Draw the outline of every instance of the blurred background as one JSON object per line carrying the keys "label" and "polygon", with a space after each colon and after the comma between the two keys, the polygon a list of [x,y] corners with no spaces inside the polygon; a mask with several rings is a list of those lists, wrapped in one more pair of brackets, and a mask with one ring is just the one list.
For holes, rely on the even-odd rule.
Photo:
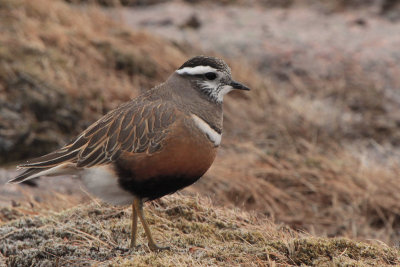
{"label": "blurred background", "polygon": [[231,93],[224,101],[224,138],[215,163],[199,182],[184,190],[181,194],[198,194],[208,197],[217,205],[237,208],[265,215],[275,222],[319,236],[343,236],[359,240],[379,240],[396,247],[400,239],[400,190],[399,175],[400,149],[400,0],[335,0],[327,1],[261,0],[209,0],[100,0],[96,1],[0,0],[0,222],[6,222],[27,214],[38,214],[65,209],[91,200],[77,178],[67,176],[36,181],[36,186],[3,184],[17,173],[15,166],[18,162],[49,152],[64,144],[109,110],[165,80],[172,72],[191,56],[205,54],[224,58],[232,68],[233,76],[253,89],[250,93]]}

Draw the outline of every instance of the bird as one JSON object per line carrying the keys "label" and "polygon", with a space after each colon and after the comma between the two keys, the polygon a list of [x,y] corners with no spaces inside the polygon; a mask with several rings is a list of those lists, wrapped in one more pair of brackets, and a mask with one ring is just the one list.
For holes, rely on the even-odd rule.
{"label": "bird", "polygon": [[152,252],[170,248],[158,245],[154,240],[144,214],[143,203],[157,199],[182,189],[194,183],[205,174],[215,159],[217,150],[221,142],[223,119],[223,97],[232,90],[251,90],[247,86],[232,79],[231,69],[222,59],[208,56],[195,56],[185,62],[167,78],[165,82],[147,91],[109,112],[91,125],[74,139],[62,147],[48,154],[28,161],[16,167],[24,171],[8,182],[12,184],[24,182],[42,176],[55,176],[65,174],[78,174],[90,193],[106,202],[116,205],[132,205],[131,238],[130,247],[135,249],[138,218],[141,222],[148,240],[148,246]]}

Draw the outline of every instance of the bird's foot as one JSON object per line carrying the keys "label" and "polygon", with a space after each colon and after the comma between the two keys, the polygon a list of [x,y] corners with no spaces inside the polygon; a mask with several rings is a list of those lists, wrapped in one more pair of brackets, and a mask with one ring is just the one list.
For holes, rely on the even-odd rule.
{"label": "bird's foot", "polygon": [[136,244],[135,240],[132,239],[130,244],[130,248],[131,250],[136,248],[137,247]]}

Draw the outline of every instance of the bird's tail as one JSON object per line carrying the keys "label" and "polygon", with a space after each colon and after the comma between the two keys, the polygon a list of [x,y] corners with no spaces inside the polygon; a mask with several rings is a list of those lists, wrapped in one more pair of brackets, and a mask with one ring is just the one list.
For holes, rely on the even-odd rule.
{"label": "bird's tail", "polygon": [[51,153],[35,159],[31,160],[24,164],[17,166],[18,169],[24,169],[24,171],[20,174],[14,178],[8,181],[8,183],[19,183],[42,176],[50,176],[73,173],[77,170],[76,165],[74,162],[74,159],[78,153],[78,151],[69,151],[65,149],[61,149]]}

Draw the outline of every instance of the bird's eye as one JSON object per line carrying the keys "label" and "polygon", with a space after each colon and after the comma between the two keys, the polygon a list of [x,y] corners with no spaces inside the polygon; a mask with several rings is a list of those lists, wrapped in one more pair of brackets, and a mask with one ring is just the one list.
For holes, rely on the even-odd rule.
{"label": "bird's eye", "polygon": [[216,79],[217,75],[213,72],[207,72],[209,73],[205,73],[205,77],[209,80],[213,80]]}

